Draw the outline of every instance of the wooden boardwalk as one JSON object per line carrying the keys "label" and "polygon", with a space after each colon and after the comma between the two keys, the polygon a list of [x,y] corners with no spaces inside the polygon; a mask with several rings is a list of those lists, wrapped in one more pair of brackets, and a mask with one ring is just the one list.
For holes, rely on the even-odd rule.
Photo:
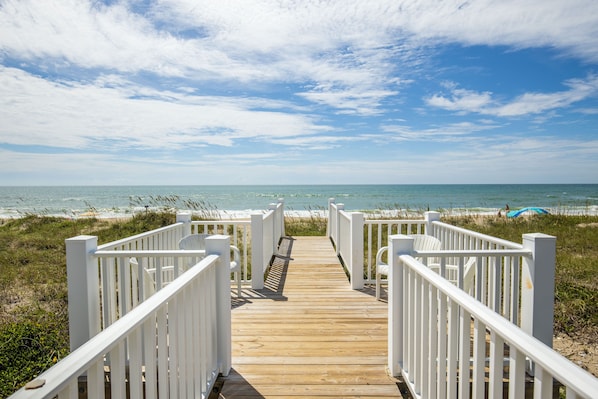
{"label": "wooden boardwalk", "polygon": [[295,240],[285,240],[279,252],[293,259],[276,258],[263,290],[244,289],[241,300],[233,299],[232,324],[233,368],[229,376],[222,379],[219,397],[224,399],[245,398],[394,398],[401,397],[396,381],[386,374],[387,352],[387,305],[376,300],[371,290],[357,291],[352,289],[327,237],[299,237]]}

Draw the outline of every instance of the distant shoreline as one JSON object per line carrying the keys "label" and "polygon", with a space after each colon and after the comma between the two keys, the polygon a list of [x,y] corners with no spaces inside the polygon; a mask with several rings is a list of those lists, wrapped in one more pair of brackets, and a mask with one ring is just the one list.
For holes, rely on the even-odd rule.
{"label": "distant shoreline", "polygon": [[[132,213],[89,212],[66,214],[28,213],[9,215],[0,215],[0,220],[4,221],[23,218],[28,216],[51,217],[65,218],[70,220],[87,219],[97,219],[109,221],[126,221],[146,211],[140,211]],[[347,212],[359,212],[364,214],[366,218],[413,219],[423,218],[425,211],[404,209],[374,209],[370,210],[347,210]],[[467,209],[456,209],[436,210],[444,217],[457,217],[466,216],[489,217],[497,216],[506,217],[505,209],[481,209],[477,208]],[[598,216],[598,207],[589,207],[585,208],[562,208],[554,209],[546,208],[550,214],[565,216]],[[212,220],[249,220],[252,214],[263,214],[267,210],[248,210],[244,211],[218,211],[219,217]],[[310,218],[315,217],[328,218],[328,210],[304,210],[300,211],[286,209],[284,217],[295,218]],[[201,211],[197,212],[182,210],[165,210],[174,214],[181,212],[191,212],[196,215],[203,216]],[[164,210],[149,209],[149,212],[163,212]]]}

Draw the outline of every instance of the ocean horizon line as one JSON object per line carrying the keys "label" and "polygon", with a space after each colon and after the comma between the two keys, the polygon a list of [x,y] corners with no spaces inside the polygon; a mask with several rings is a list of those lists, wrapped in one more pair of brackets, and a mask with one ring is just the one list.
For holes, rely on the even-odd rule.
{"label": "ocean horizon line", "polygon": [[333,198],[339,203],[343,203],[347,211],[371,211],[380,210],[398,212],[402,214],[422,214],[426,210],[440,211],[445,214],[491,214],[507,208],[541,207],[556,213],[581,213],[592,214],[598,212],[598,184],[571,184],[409,184],[403,185],[387,184],[285,185],[159,185],[119,186],[115,185],[59,186],[0,186],[0,217],[7,218],[31,214],[78,217],[87,214],[101,215],[107,217],[124,217],[147,210],[171,209],[216,212],[223,217],[230,215],[240,215],[244,217],[268,209],[269,205],[283,198],[286,210],[306,215],[327,209],[329,200]]}
{"label": "ocean horizon line", "polygon": [[311,183],[289,184],[264,183],[260,184],[246,184],[242,183],[220,184],[141,184],[25,184],[21,185],[9,184],[0,184],[0,188],[23,187],[114,187],[229,187],[233,186],[242,187],[301,187],[354,186],[525,186],[529,185],[536,186],[555,186],[598,185],[598,183],[587,182],[571,183],[545,183],[531,182],[527,183],[522,183]]}

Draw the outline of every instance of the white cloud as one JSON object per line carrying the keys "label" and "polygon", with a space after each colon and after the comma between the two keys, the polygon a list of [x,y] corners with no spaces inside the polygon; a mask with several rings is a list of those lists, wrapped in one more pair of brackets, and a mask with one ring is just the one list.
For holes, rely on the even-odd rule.
{"label": "white cloud", "polygon": [[[0,138],[4,143],[73,148],[83,148],[98,147],[112,140],[119,140],[121,145],[133,148],[177,148],[196,145],[211,145],[230,146],[238,139],[254,139],[267,140],[271,138],[304,136],[330,130],[328,126],[320,125],[308,115],[278,111],[255,110],[269,104],[263,99],[258,99],[255,104],[248,98],[237,101],[233,98],[193,96],[174,92],[164,92],[138,86],[121,80],[104,77],[91,84],[68,82],[50,82],[17,69],[0,67],[0,86],[4,95],[0,98]],[[282,102],[272,101],[273,106],[281,108]]]}
{"label": "white cloud", "polygon": [[384,135],[379,138],[383,140],[404,141],[448,142],[446,141],[458,141],[471,140],[467,137],[480,132],[498,128],[498,125],[490,121],[481,121],[480,123],[466,122],[455,123],[424,129],[415,129],[402,125],[386,125],[381,127],[384,132],[392,133],[392,136]]}
{"label": "white cloud", "polygon": [[504,117],[520,116],[540,113],[570,106],[575,103],[598,94],[598,75],[592,75],[585,80],[573,79],[563,83],[570,89],[564,91],[549,93],[526,93],[508,102],[502,103],[492,97],[493,93],[489,92],[477,92],[465,89],[453,88],[449,96],[438,94],[433,95],[425,100],[428,105],[452,111],[475,113]]}
{"label": "white cloud", "polygon": [[[598,61],[598,3],[592,0],[562,0],[450,1],[393,0],[372,2],[354,1],[305,2],[253,1],[164,0],[147,4],[144,9],[137,1],[123,1],[107,5],[87,0],[62,0],[49,3],[32,0],[5,0],[0,11],[0,54],[42,64],[47,68],[71,66],[130,72],[148,71],[163,76],[183,76],[201,81],[276,82],[312,83],[316,89],[298,94],[319,104],[367,115],[376,113],[381,100],[397,94],[397,72],[411,70],[422,62],[422,51],[444,42],[489,45],[508,45],[516,48],[533,47],[553,47],[592,61]],[[461,100],[482,100],[462,96]]]}
{"label": "white cloud", "polygon": [[592,0],[574,0],[570,1],[554,0],[505,0],[501,1],[487,0],[466,1],[452,0],[442,2],[410,0],[396,3],[402,10],[399,25],[413,34],[417,40],[430,39],[443,42],[460,43],[467,45],[505,45],[517,48],[540,47],[550,47],[560,49],[590,61],[598,61],[598,47],[596,43],[598,36],[598,25],[595,20],[598,13],[598,3]]}

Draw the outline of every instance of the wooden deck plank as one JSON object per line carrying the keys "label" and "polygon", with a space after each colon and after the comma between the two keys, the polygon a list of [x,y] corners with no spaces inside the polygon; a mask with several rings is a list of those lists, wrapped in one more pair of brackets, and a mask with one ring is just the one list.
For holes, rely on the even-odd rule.
{"label": "wooden deck plank", "polygon": [[233,370],[225,380],[218,397],[225,399],[245,398],[292,399],[311,398],[401,398],[395,379],[386,374],[387,350],[387,305],[379,302],[369,293],[352,290],[329,240],[324,237],[300,237],[291,242],[292,252],[288,255],[294,260],[276,259],[263,290],[254,291],[244,287],[242,299],[233,299],[232,325],[233,339]]}

